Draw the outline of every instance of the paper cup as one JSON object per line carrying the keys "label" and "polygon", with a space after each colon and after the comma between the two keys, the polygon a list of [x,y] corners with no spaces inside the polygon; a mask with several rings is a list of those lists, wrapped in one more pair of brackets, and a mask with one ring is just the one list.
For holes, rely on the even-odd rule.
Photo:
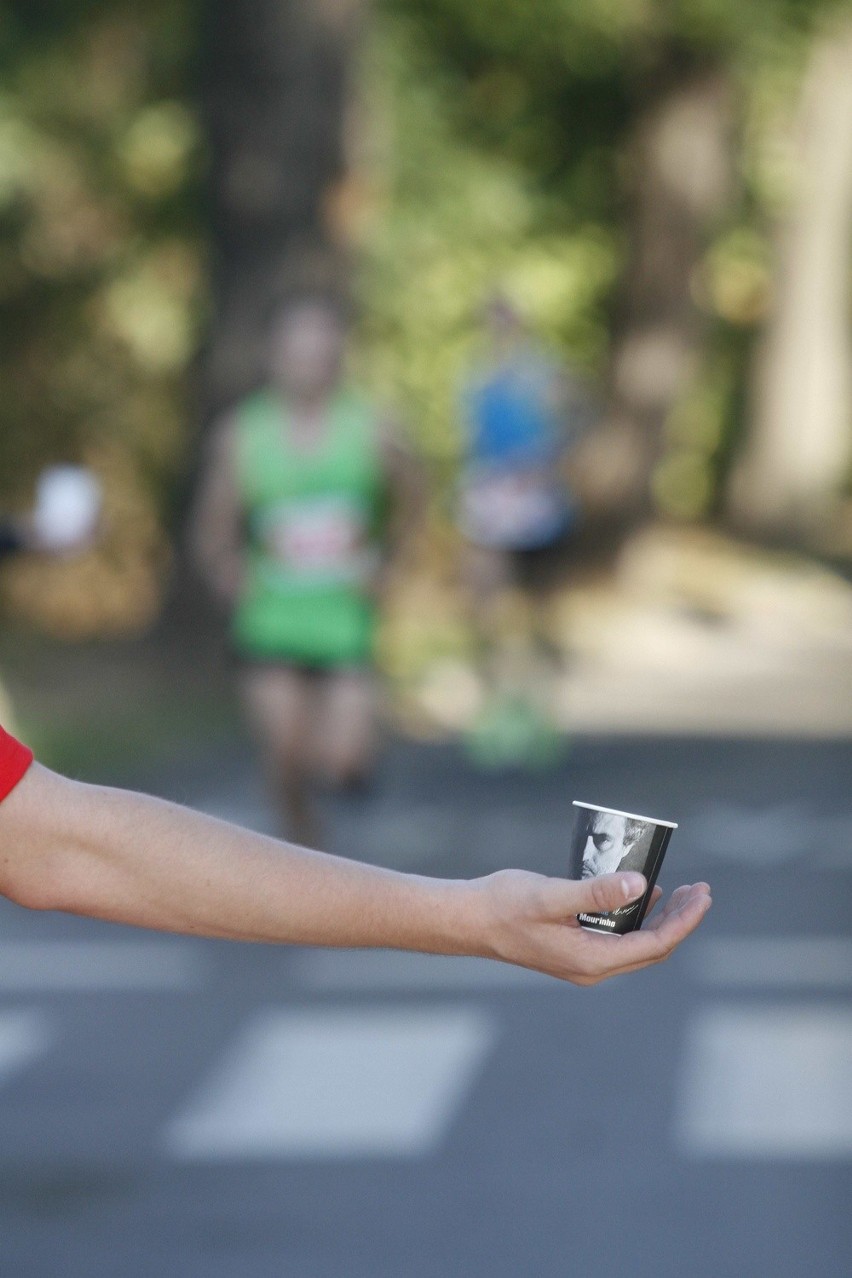
{"label": "paper cup", "polygon": [[606,913],[580,913],[577,918],[583,928],[612,934],[622,934],[638,929],[641,925],[673,830],[677,828],[676,823],[642,816],[596,805],[574,801],[574,823],[571,842],[569,878],[585,879],[620,870],[634,870],[644,874],[648,887],[642,897],[622,908]]}

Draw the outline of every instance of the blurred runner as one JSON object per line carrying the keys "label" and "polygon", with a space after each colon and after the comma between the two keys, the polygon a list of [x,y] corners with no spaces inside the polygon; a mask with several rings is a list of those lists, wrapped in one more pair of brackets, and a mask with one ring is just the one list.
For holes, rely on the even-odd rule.
{"label": "blurred runner", "polygon": [[555,654],[547,633],[546,607],[549,596],[561,582],[564,548],[577,519],[577,510],[564,475],[565,460],[589,414],[589,402],[553,355],[531,338],[516,307],[500,294],[488,302],[485,313],[489,344],[488,356],[466,381],[462,396],[464,455],[457,516],[465,539],[462,568],[473,606],[488,693],[483,711],[471,734],[471,751],[480,762],[546,762],[558,752],[559,742],[549,709]]}
{"label": "blurred runner", "polygon": [[301,297],[281,309],[271,329],[267,386],[244,402],[215,430],[193,525],[198,562],[215,592],[232,610],[231,639],[238,662],[241,695],[285,829],[299,842],[319,842],[313,790],[318,781],[345,788],[366,780],[375,752],[375,688],[373,656],[378,604],[390,549],[415,517],[417,480],[411,460],[393,441],[371,404],[344,376],[347,327],[341,307],[326,297]]}

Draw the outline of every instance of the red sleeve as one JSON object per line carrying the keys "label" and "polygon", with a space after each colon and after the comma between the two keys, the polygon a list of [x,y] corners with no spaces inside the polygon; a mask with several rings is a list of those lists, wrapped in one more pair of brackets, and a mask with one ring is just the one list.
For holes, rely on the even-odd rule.
{"label": "red sleeve", "polygon": [[0,727],[0,801],[5,798],[20,780],[29,767],[33,760],[33,754],[31,750],[24,746]]}

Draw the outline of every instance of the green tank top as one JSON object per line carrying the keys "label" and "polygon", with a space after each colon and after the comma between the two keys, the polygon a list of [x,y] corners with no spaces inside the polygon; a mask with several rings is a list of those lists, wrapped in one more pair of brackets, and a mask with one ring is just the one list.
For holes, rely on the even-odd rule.
{"label": "green tank top", "polygon": [[233,641],[246,656],[324,665],[364,664],[371,659],[377,615],[368,587],[377,562],[384,487],[375,416],[358,394],[344,390],[332,400],[326,432],[318,447],[307,452],[292,443],[285,404],[268,390],[251,397],[238,412],[236,427],[236,469],[244,515],[246,567],[245,586],[233,617]]}

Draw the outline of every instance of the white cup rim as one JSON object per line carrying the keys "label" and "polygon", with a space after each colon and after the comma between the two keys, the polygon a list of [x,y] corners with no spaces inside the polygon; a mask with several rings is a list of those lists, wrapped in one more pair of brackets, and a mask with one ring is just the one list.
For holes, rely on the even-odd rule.
{"label": "white cup rim", "polygon": [[612,815],[621,816],[629,819],[641,821],[645,823],[674,829],[678,829],[678,823],[614,809],[600,805],[574,800],[573,805],[587,810],[598,811]]}

